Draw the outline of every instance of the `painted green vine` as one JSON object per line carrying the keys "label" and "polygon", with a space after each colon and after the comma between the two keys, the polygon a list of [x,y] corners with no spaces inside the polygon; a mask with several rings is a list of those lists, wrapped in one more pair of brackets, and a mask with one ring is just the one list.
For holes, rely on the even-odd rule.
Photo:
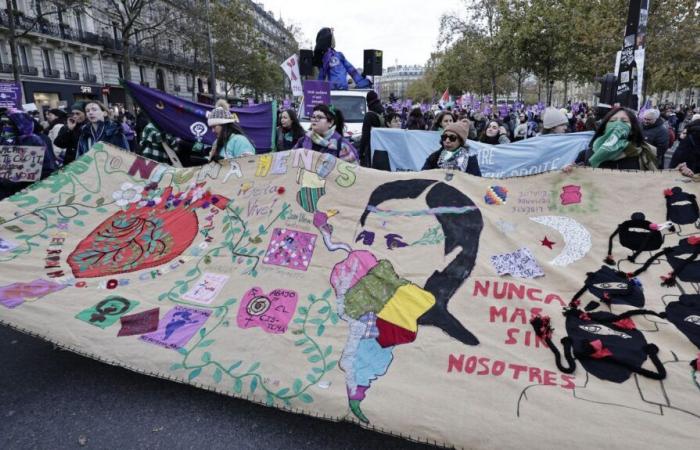
{"label": "painted green vine", "polygon": [[297,316],[292,322],[300,327],[291,332],[299,337],[294,344],[312,365],[304,380],[297,378],[288,386],[272,387],[260,373],[261,363],[257,361],[252,362],[247,369],[241,370],[244,363],[241,359],[225,363],[212,359],[211,352],[205,351],[196,362],[192,352],[211,346],[216,341],[209,336],[221,326],[228,326],[228,308],[237,302],[235,298],[228,299],[222,306],[212,307],[203,307],[213,310],[214,316],[220,319],[209,331],[205,328],[200,329],[198,339],[188,349],[182,348],[178,350],[183,357],[182,361],[171,365],[170,370],[188,370],[187,378],[190,382],[200,376],[204,370],[209,371],[215,383],[232,382],[231,388],[235,394],[242,394],[246,383],[250,395],[258,391],[265,392],[265,401],[269,406],[281,401],[285,406],[292,407],[292,400],[298,400],[304,403],[310,403],[314,401],[312,394],[308,392],[310,388],[320,382],[327,373],[336,367],[338,361],[330,359],[333,353],[332,344],[322,348],[316,339],[324,335],[327,323],[336,324],[339,320],[329,300],[332,290],[328,289],[319,298],[312,294],[307,297],[308,304],[297,307]]}

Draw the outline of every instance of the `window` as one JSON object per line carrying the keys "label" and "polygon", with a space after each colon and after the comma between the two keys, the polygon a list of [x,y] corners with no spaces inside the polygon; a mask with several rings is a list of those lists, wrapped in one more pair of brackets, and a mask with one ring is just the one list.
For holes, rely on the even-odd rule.
{"label": "window", "polygon": [[81,11],[77,10],[75,10],[75,14],[76,24],[79,34],[82,36],[84,32],[84,24],[82,15]]}
{"label": "window", "polygon": [[63,53],[64,63],[64,71],[67,72],[71,72],[73,71],[71,54],[67,53]]}
{"label": "window", "polygon": [[144,66],[139,66],[140,83],[141,81],[142,83],[146,81],[146,71]]}
{"label": "window", "polygon": [[88,56],[83,56],[82,58],[83,66],[83,70],[84,74],[89,75],[93,73],[92,62],[91,58]]}
{"label": "window", "polygon": [[53,62],[53,54],[50,50],[46,49],[42,49],[42,53],[43,59],[42,61],[44,70],[49,71],[53,70],[54,63]]}
{"label": "window", "polygon": [[123,64],[120,62],[118,62],[117,65],[118,73],[118,77],[119,79],[123,79],[124,77]]}
{"label": "window", "polygon": [[113,37],[115,41],[117,41],[121,39],[121,37],[119,31],[119,27],[117,22],[112,22],[112,27]]}
{"label": "window", "polygon": [[30,46],[24,45],[18,45],[18,51],[20,58],[21,65],[25,66],[29,66],[32,64],[31,53],[31,48],[28,47]]}
{"label": "window", "polygon": [[168,39],[167,44],[168,42],[168,50],[171,54],[173,51],[173,41],[172,39]]}

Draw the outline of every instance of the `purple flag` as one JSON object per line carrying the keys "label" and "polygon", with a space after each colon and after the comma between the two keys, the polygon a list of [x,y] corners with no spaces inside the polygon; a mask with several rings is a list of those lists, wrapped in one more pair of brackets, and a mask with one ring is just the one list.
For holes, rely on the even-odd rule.
{"label": "purple flag", "polygon": [[19,82],[9,81],[0,81],[0,107],[7,108],[14,108],[21,109],[22,104],[21,99],[21,87]]}
{"label": "purple flag", "polygon": [[[201,142],[210,145],[216,140],[213,132],[207,125],[207,113],[212,110],[213,106],[193,102],[152,89],[126,80],[123,84],[132,97],[160,130],[189,142]],[[252,141],[258,153],[265,153],[270,151],[275,145],[273,137],[277,106],[276,102],[272,102],[243,108],[230,108],[232,112],[247,135]]]}

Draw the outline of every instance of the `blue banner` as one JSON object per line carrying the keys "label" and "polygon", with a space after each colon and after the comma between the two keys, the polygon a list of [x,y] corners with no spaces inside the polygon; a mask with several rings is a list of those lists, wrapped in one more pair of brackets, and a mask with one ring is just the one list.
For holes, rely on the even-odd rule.
{"label": "blue banner", "polygon": [[[581,151],[586,149],[593,135],[593,131],[567,134],[546,135],[507,144],[494,145],[468,140],[469,146],[479,152],[479,163],[483,177],[499,178],[529,175],[560,169],[573,162]],[[429,155],[440,148],[440,133],[436,131],[425,131],[373,128],[371,136],[371,145],[372,155],[376,151],[387,151],[392,171],[420,171]]]}
{"label": "blue banner", "polygon": [[[212,110],[214,106],[197,103],[131,82],[125,80],[123,84],[129,93],[159,129],[164,132],[190,142],[201,142],[210,145],[216,140],[213,132],[207,125],[207,113]],[[275,144],[276,118],[276,103],[272,102],[243,108],[230,108],[232,113],[256,148],[257,153],[264,153],[274,149]]]}

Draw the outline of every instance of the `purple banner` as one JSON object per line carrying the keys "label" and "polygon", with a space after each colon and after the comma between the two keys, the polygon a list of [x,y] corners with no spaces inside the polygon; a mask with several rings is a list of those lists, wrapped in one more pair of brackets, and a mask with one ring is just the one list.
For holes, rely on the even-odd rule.
{"label": "purple banner", "polygon": [[303,84],[304,106],[304,116],[309,117],[311,116],[314,106],[318,104],[330,104],[330,83],[326,81],[312,80],[306,80]]}
{"label": "purple banner", "polygon": [[[125,81],[123,84],[132,97],[160,130],[189,142],[201,142],[210,145],[214,142],[215,136],[213,132],[207,125],[207,113],[212,110],[214,106],[197,103],[164,93],[155,89],[145,87],[136,83]],[[258,153],[267,153],[275,146],[274,135],[276,124],[276,103],[272,102],[241,108],[231,108],[234,118],[238,118],[239,124],[253,143]]]}
{"label": "purple banner", "polygon": [[0,83],[0,107],[5,108],[14,108],[21,109],[22,104],[21,99],[21,87],[19,82],[1,80]]}

